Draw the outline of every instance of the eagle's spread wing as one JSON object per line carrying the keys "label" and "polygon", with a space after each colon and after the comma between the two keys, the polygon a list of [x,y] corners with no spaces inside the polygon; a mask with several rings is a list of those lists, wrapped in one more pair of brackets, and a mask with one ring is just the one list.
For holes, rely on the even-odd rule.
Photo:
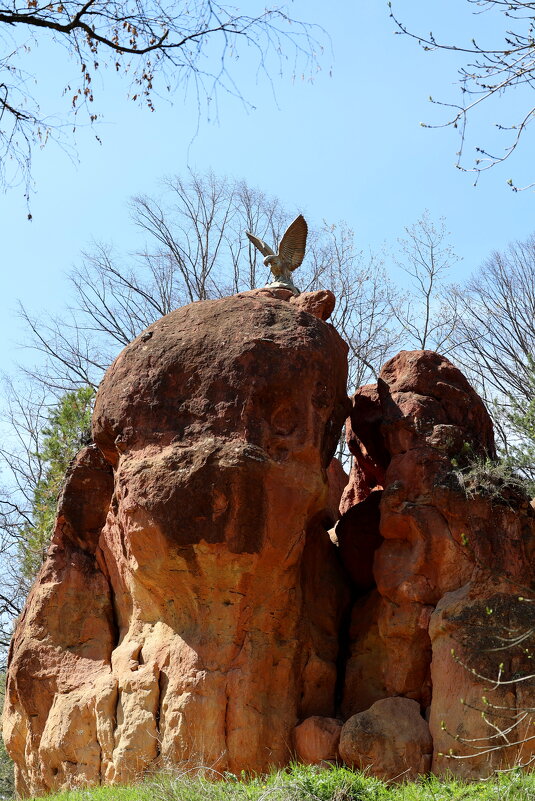
{"label": "eagle's spread wing", "polygon": [[292,271],[301,265],[305,254],[306,241],[308,229],[307,224],[303,216],[299,215],[290,225],[283,236],[279,246],[279,255],[287,267]]}
{"label": "eagle's spread wing", "polygon": [[264,257],[271,255],[275,255],[274,251],[264,242],[250,232],[246,232],[247,236],[254,246],[261,252]]}

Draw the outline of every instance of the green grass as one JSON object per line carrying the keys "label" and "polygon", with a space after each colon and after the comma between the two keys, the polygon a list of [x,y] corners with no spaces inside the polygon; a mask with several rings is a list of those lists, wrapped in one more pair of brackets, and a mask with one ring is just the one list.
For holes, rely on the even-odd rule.
{"label": "green grass", "polygon": [[442,781],[435,777],[423,778],[417,782],[393,785],[388,785],[376,779],[343,767],[321,768],[294,765],[287,770],[274,772],[266,777],[237,777],[231,774],[217,775],[217,781],[209,780],[210,773],[164,773],[153,776],[137,785],[125,787],[102,787],[76,790],[40,797],[45,801],[535,801],[535,775],[518,771],[502,774],[485,781],[466,783],[454,779]]}

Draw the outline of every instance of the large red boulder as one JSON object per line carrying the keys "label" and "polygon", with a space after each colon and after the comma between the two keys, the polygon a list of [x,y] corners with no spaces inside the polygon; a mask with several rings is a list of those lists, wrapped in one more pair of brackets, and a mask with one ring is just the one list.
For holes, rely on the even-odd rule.
{"label": "large red boulder", "polygon": [[95,445],[82,453],[73,467],[61,500],[53,544],[28,600],[13,641],[4,723],[7,746],[16,764],[18,790],[23,796],[83,784],[127,781],[163,763],[207,765],[222,771],[262,771],[291,759],[293,729],[299,721],[312,715],[334,716],[340,619],[347,601],[345,581],[326,528],[332,524],[326,475],[346,414],[346,346],[332,327],[323,321],[331,297],[305,298],[302,306],[264,292],[187,305],[159,320],[128,346],[109,369],[98,392],[93,421]]}
{"label": "large red boulder", "polygon": [[[535,620],[528,604],[518,598],[531,596],[534,580],[535,517],[524,493],[500,477],[492,462],[495,452],[492,425],[483,403],[456,367],[433,351],[402,352],[381,369],[376,391],[365,387],[367,408],[360,432],[358,418],[352,416],[350,443],[357,464],[366,465],[367,493],[372,492],[376,476],[368,463],[372,445],[384,475],[377,528],[382,539],[374,554],[372,575],[377,588],[355,602],[349,636],[343,700],[344,715],[362,711],[376,699],[398,696],[414,700],[428,717],[434,741],[434,771],[451,771],[464,776],[485,775],[496,766],[528,762],[535,750],[534,741],[525,739],[527,708],[535,707],[535,686],[524,649],[532,643]],[[370,526],[365,506],[374,493],[344,513],[337,526],[343,532],[350,576],[368,559],[366,548],[360,553],[359,545]],[[482,697],[497,678],[502,664],[502,676],[488,699],[490,715],[481,714]],[[494,727],[505,733],[505,719],[515,722],[508,745]],[[355,497],[366,495],[360,488]],[[358,578],[353,587],[362,587]]]}

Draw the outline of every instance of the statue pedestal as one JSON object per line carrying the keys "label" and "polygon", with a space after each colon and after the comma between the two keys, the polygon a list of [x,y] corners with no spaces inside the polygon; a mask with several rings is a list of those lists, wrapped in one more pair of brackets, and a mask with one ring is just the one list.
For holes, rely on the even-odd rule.
{"label": "statue pedestal", "polygon": [[294,284],[291,280],[279,279],[265,286],[265,288],[270,289],[286,289],[291,291],[296,296],[300,294],[299,290]]}

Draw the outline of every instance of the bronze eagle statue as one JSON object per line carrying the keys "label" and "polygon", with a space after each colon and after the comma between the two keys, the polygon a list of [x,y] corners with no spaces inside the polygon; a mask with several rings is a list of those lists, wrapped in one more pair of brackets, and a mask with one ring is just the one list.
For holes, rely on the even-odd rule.
{"label": "bronze eagle statue", "polygon": [[288,227],[279,244],[277,253],[263,241],[249,232],[245,232],[248,238],[264,257],[264,264],[269,267],[276,279],[276,284],[287,287],[297,293],[298,291],[293,282],[291,274],[296,268],[300,266],[304,258],[308,228],[307,224],[303,216],[299,215]]}

